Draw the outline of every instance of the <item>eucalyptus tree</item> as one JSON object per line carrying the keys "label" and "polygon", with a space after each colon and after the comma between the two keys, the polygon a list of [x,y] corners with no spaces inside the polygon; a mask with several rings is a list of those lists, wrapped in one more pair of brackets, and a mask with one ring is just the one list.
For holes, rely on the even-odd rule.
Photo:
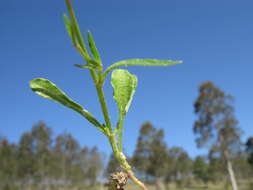
{"label": "eucalyptus tree", "polygon": [[81,166],[87,168],[85,169],[86,171],[85,176],[86,180],[88,180],[90,186],[94,186],[97,180],[100,175],[101,173],[102,175],[103,163],[102,154],[98,151],[97,147],[92,147],[88,152],[86,160],[86,162]]}
{"label": "eucalyptus tree", "polygon": [[142,178],[143,180],[147,181],[148,179],[148,173],[147,171],[151,164],[149,158],[151,151],[151,145],[153,137],[156,132],[156,130],[150,122],[146,122],[144,123],[143,123],[140,129],[139,134],[137,141],[136,147],[132,158],[132,162],[135,169]]}
{"label": "eucalyptus tree", "polygon": [[167,171],[168,161],[168,150],[167,145],[164,138],[164,133],[163,129],[157,129],[155,134],[154,135],[150,147],[151,145],[151,151],[149,156],[149,160],[150,164],[148,170],[147,169],[148,175],[155,177],[155,179],[157,190],[164,189],[163,182],[165,178],[165,175]]}
{"label": "eucalyptus tree", "polygon": [[219,156],[225,159],[227,169],[233,189],[233,190],[237,190],[238,187],[231,160],[232,160],[233,154],[239,150],[241,144],[240,137],[242,132],[238,125],[238,122],[235,117],[234,113],[233,100],[232,96],[226,94],[220,89],[211,82],[207,81],[201,84],[199,88],[199,94],[194,104],[195,113],[197,117],[193,127],[194,134],[197,136],[196,141],[198,147],[207,147],[212,154],[212,155]]}
{"label": "eucalyptus tree", "polygon": [[56,169],[55,174],[58,179],[62,180],[66,184],[67,184],[69,180],[70,180],[76,177],[74,176],[75,170],[73,166],[77,161],[81,150],[79,143],[74,138],[71,134],[66,133],[59,135],[58,135],[55,140],[55,144],[53,148],[54,156],[54,157],[53,161]]}
{"label": "eucalyptus tree", "polygon": [[13,182],[17,182],[17,169],[18,165],[17,160],[17,147],[16,145],[9,142],[6,138],[0,137],[0,189],[4,189],[13,188],[16,184]]}
{"label": "eucalyptus tree", "polygon": [[35,167],[37,159],[35,157],[35,153],[33,140],[32,136],[30,132],[26,132],[22,134],[18,144],[17,156],[18,156],[17,160],[18,164],[18,171],[17,173],[19,181],[21,182],[22,188],[27,189],[29,189],[30,184],[33,180],[33,176],[34,176],[36,172],[36,168]]}
{"label": "eucalyptus tree", "polygon": [[200,180],[205,183],[207,183],[209,179],[208,171],[209,167],[209,165],[206,161],[206,159],[202,156],[197,156],[193,162],[193,173],[196,178],[196,179]]}
{"label": "eucalyptus tree", "polygon": [[151,178],[155,179],[155,181],[157,189],[163,189],[163,185],[162,182],[164,178],[167,171],[168,158],[168,154],[167,145],[165,142],[164,137],[164,132],[162,129],[158,129],[154,128],[152,124],[149,122],[147,122],[142,125],[140,129],[140,133],[138,138],[136,147],[132,160],[133,165],[140,175],[144,176],[145,179]]}
{"label": "eucalyptus tree", "polygon": [[32,127],[31,134],[34,156],[36,160],[35,165],[35,169],[36,173],[33,175],[36,175],[41,184],[41,186],[46,186],[46,181],[49,177],[50,179],[51,170],[52,168],[50,164],[52,159],[52,150],[51,152],[53,139],[52,138],[52,132],[50,128],[43,122],[39,122]]}
{"label": "eucalyptus tree", "polygon": [[183,185],[184,182],[188,180],[192,173],[192,161],[188,154],[183,148],[174,146],[169,149],[168,169],[166,175],[166,181],[168,182],[172,181],[176,181],[177,184],[182,185]]}

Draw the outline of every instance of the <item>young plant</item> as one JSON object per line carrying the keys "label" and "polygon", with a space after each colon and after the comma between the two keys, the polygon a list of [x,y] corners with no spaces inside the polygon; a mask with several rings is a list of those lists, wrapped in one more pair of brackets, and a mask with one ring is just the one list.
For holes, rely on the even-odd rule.
{"label": "young plant", "polygon": [[[117,62],[104,69],[100,57],[99,53],[96,47],[92,36],[90,32],[87,32],[88,43],[91,53],[91,57],[89,54],[80,31],[74,11],[71,4],[71,0],[66,0],[67,7],[69,12],[69,17],[64,13],[64,20],[67,31],[74,46],[84,59],[85,63],[84,65],[75,64],[76,67],[89,70],[95,86],[104,118],[104,123],[99,122],[92,114],[68,97],[65,93],[49,80],[42,78],[37,78],[30,81],[30,86],[33,91],[43,97],[52,100],[72,109],[82,115],[86,119],[107,137],[110,143],[113,152],[121,167],[127,174],[130,179],[131,179],[144,190],[147,190],[146,186],[139,180],[135,176],[130,165],[128,163],[125,156],[122,151],[122,136],[124,120],[129,108],[137,86],[137,77],[126,70],[116,68],[123,66],[139,65],[142,66],[169,66],[181,63],[181,61],[146,59],[130,59]],[[109,115],[106,102],[104,95],[103,86],[106,78],[111,71],[111,84],[113,88],[113,97],[117,104],[119,116],[118,121],[115,127],[112,126]]]}

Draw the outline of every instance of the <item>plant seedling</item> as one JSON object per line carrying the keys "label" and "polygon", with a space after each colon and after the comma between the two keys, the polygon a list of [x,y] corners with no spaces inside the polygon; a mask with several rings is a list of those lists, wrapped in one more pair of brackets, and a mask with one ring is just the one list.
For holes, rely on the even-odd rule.
{"label": "plant seedling", "polygon": [[[69,12],[69,17],[64,13],[64,20],[67,31],[74,46],[84,59],[85,63],[84,65],[75,64],[77,68],[85,69],[89,70],[95,86],[103,115],[104,117],[104,122],[100,123],[92,114],[68,97],[65,93],[49,80],[42,78],[37,78],[30,81],[30,86],[33,91],[43,97],[52,100],[72,109],[82,115],[86,119],[108,138],[114,155],[119,162],[121,167],[127,174],[130,179],[131,179],[144,190],[148,190],[146,187],[141,181],[135,177],[131,167],[128,163],[125,156],[122,151],[122,136],[124,120],[131,104],[131,102],[137,86],[137,77],[126,70],[117,68],[124,66],[129,66],[133,65],[146,66],[169,66],[181,63],[181,61],[146,59],[130,59],[117,62],[104,69],[100,57],[100,55],[96,47],[92,36],[90,32],[87,32],[88,44],[91,54],[91,56],[88,52],[79,28],[75,14],[71,4],[71,0],[66,0],[67,7]],[[115,127],[112,126],[109,115],[104,94],[103,86],[106,78],[111,71],[111,84],[113,88],[113,97],[117,104],[119,116],[118,117],[118,121]]]}

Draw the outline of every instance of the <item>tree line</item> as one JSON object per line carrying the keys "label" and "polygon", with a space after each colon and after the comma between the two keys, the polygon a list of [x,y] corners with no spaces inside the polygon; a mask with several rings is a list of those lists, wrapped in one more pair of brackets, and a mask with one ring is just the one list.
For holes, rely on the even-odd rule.
{"label": "tree line", "polygon": [[[146,122],[141,127],[139,136],[137,140],[136,148],[132,156],[128,158],[132,164],[136,172],[141,179],[147,183],[155,185],[158,190],[167,189],[171,183],[176,184],[179,188],[188,187],[192,187],[200,185],[207,188],[209,184],[215,184],[224,185],[223,189],[230,188],[231,185],[226,163],[226,158],[221,155],[223,154],[214,154],[210,151],[208,155],[199,155],[194,158],[191,158],[186,151],[181,147],[172,146],[172,147],[167,146],[164,137],[164,133],[163,129],[157,129],[150,122]],[[230,161],[233,165],[234,175],[239,183],[237,188],[241,187],[252,189],[253,170],[252,157],[252,141],[249,146],[248,142],[252,140],[250,137],[246,144],[242,145],[241,149],[236,152],[230,157]],[[120,170],[119,166],[112,154],[105,172],[109,175],[113,171]]]}
{"label": "tree line", "polygon": [[92,186],[96,183],[103,166],[103,154],[95,147],[89,148],[85,146],[81,147],[76,139],[71,134],[65,133],[53,138],[51,129],[43,122],[40,122],[33,126],[30,132],[23,133],[18,144],[10,143],[7,139],[2,137],[0,141],[0,189],[8,190],[9,189],[44,189],[60,187],[62,188],[68,189],[73,186]]}
{"label": "tree line", "polygon": [[[249,137],[246,142],[242,142],[241,137],[243,133],[235,116],[235,112],[233,104],[233,97],[228,95],[210,81],[205,81],[199,87],[199,93],[193,105],[196,118],[192,128],[196,138],[196,145],[200,148],[205,148],[209,151],[207,155],[199,155],[192,159],[182,147],[171,147],[166,144],[164,137],[164,130],[154,127],[151,122],[145,122],[140,128],[139,134],[133,155],[128,157],[137,175],[147,183],[155,185],[157,189],[169,188],[169,184],[173,183],[179,187],[190,186],[197,184],[206,185],[223,183],[224,189],[232,187],[233,190],[241,189],[247,185],[249,189],[253,187],[253,137]],[[78,142],[71,134],[65,133],[54,137],[51,129],[44,122],[40,122],[32,127],[31,131],[22,134],[18,143],[10,143],[5,137],[0,137],[0,189],[64,189],[93,187],[102,182],[104,178],[108,176],[113,172],[120,170],[119,166],[112,154],[106,163],[105,155],[95,147],[82,147]]]}

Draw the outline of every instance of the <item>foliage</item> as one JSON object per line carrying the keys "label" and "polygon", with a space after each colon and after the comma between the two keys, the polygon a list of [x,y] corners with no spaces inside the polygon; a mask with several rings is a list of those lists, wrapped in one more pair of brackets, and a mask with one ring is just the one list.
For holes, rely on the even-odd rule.
{"label": "foliage", "polygon": [[137,171],[146,181],[150,178],[152,179],[153,178],[157,179],[165,175],[166,171],[167,161],[167,146],[164,140],[164,133],[162,129],[158,130],[155,128],[153,126],[150,122],[147,122],[142,125],[140,129],[140,133],[137,142],[136,149],[132,158],[132,161],[133,165]]}
{"label": "foliage", "polygon": [[231,96],[227,95],[210,81],[208,81],[201,84],[199,88],[199,94],[194,104],[195,112],[198,117],[194,124],[193,131],[197,135],[196,142],[199,147],[207,146],[209,149],[209,155],[212,157],[223,158],[226,164],[233,190],[237,190],[237,185],[236,180],[233,169],[231,160],[240,150],[241,143],[240,138],[242,132],[238,125],[238,122],[235,117],[234,112],[233,104],[233,99]]}
{"label": "foliage", "polygon": [[78,186],[78,184],[82,184],[82,186],[94,185],[101,173],[103,166],[102,161],[102,155],[95,147],[91,149],[86,147],[81,147],[76,140],[71,135],[66,133],[52,138],[52,131],[44,122],[40,122],[33,126],[31,132],[26,132],[22,135],[18,144],[10,144],[7,139],[3,138],[0,141],[0,168],[1,166],[0,175],[1,178],[0,183],[0,189],[7,189],[7,187],[13,189],[15,186],[20,189],[28,189],[33,187],[47,189],[52,185],[59,185],[71,187],[72,186]]}
{"label": "foliage", "polygon": [[236,172],[237,170],[237,176],[242,179],[247,179],[250,175],[251,177],[253,173],[253,169],[252,166],[248,161],[248,156],[247,151],[246,153],[243,149],[239,154],[238,153],[234,159],[233,158],[234,168]]}
{"label": "foliage", "polygon": [[[96,147],[90,148],[85,146],[81,146],[75,138],[71,134],[65,133],[55,136],[54,137],[53,132],[44,122],[40,122],[33,126],[31,131],[26,132],[22,134],[17,144],[10,143],[6,138],[0,138],[0,164],[1,168],[0,173],[0,189],[37,189],[41,188],[46,189],[74,189],[81,188],[86,189],[98,187],[99,182],[101,182],[102,172],[107,176],[114,171],[120,171],[120,165],[115,157],[112,153],[106,167],[103,154]],[[142,176],[148,183],[153,185],[163,181],[173,189],[188,187],[192,189],[203,186],[202,181],[206,186],[202,189],[208,189],[207,184],[212,190],[213,184],[220,184],[213,187],[220,186],[221,182],[225,182],[227,176],[226,171],[226,167],[224,159],[215,157],[210,157],[208,162],[203,156],[197,156],[193,161],[182,147],[168,147],[164,140],[161,130],[154,128],[150,122],[147,122],[142,125],[136,147],[133,157],[128,158],[134,166],[138,176]],[[235,170],[237,171],[237,177],[241,180],[240,187],[247,186],[253,175],[253,171],[247,162],[247,155],[245,151],[237,154],[233,161]],[[138,164],[142,164],[141,159],[146,161],[140,168]],[[162,148],[161,154],[159,154]]]}
{"label": "foliage", "polygon": [[[89,53],[84,42],[74,11],[71,4],[71,0],[66,0],[69,16],[64,13],[64,20],[68,34],[74,46],[84,59],[86,64],[83,65],[77,64],[75,66],[82,69],[88,69],[91,75],[96,88],[100,103],[102,112],[104,116],[104,123],[100,123],[92,114],[68,97],[63,91],[50,81],[42,78],[38,78],[30,81],[30,87],[34,92],[43,97],[59,103],[78,112],[93,125],[100,130],[103,134],[107,136],[112,148],[114,154],[121,166],[128,174],[132,180],[142,188],[146,189],[145,185],[140,182],[134,175],[122,151],[122,133],[125,116],[130,106],[137,84],[137,77],[126,70],[120,69],[115,69],[121,66],[139,65],[142,66],[168,66],[181,63],[181,61],[162,60],[150,59],[132,59],[120,61],[113,64],[104,70],[100,55],[90,32],[87,33],[88,43],[90,49],[91,55]],[[111,83],[114,91],[114,98],[118,106],[119,117],[118,122],[116,127],[112,127],[103,91],[103,85],[107,76],[112,71]]]}
{"label": "foliage", "polygon": [[0,183],[0,189],[6,189],[11,186],[16,177],[17,171],[17,165],[15,165],[15,162],[17,158],[17,149],[16,145],[9,143],[7,139],[1,137],[0,142],[0,180],[1,178],[0,182],[3,181],[6,183]]}
{"label": "foliage", "polygon": [[148,174],[157,178],[160,178],[164,176],[166,172],[167,164],[167,160],[168,155],[167,146],[165,142],[163,129],[158,129],[160,130],[156,130],[156,132],[153,137],[152,141],[150,145],[151,147],[151,151],[149,157],[150,165],[147,171]]}
{"label": "foliage", "polygon": [[175,182],[180,186],[187,182],[190,178],[192,171],[192,161],[188,154],[183,148],[179,147],[171,147],[169,150],[169,157],[168,164],[169,162],[168,170],[166,174],[166,181],[169,182]]}
{"label": "foliage", "polygon": [[205,158],[201,156],[197,156],[194,161],[193,166],[193,171],[194,175],[196,178],[201,180],[202,182],[207,183],[209,179],[208,172],[208,165],[205,160]]}
{"label": "foliage", "polygon": [[238,125],[238,121],[236,120],[234,115],[233,100],[231,96],[227,95],[217,87],[216,87],[212,82],[208,81],[201,84],[199,90],[199,95],[196,100],[194,106],[196,114],[199,118],[195,121],[193,130],[197,137],[196,142],[199,147],[208,146],[213,153],[228,151],[231,153],[235,150],[240,146],[240,136],[242,132]]}
{"label": "foliage", "polygon": [[148,173],[147,172],[147,171],[150,165],[149,156],[151,151],[151,147],[150,146],[152,142],[152,139],[153,135],[156,131],[152,124],[148,122],[147,122],[143,124],[140,129],[140,133],[138,138],[136,148],[132,158],[132,162],[134,167],[142,177],[142,178],[147,179],[147,176],[143,176]]}

